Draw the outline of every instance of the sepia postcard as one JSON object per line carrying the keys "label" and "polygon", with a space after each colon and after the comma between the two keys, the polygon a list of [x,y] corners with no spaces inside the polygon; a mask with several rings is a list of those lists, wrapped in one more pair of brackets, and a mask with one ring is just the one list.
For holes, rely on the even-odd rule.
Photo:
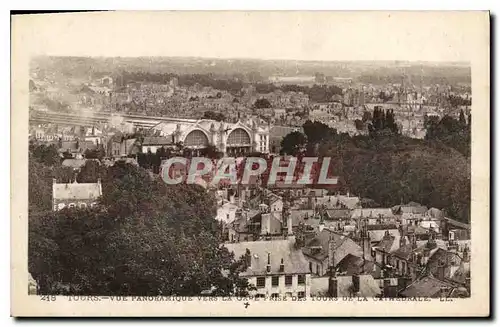
{"label": "sepia postcard", "polygon": [[11,133],[11,315],[16,317],[37,316],[274,317],[488,317],[490,313],[490,56],[490,14],[484,11],[149,11],[107,12],[12,15]]}

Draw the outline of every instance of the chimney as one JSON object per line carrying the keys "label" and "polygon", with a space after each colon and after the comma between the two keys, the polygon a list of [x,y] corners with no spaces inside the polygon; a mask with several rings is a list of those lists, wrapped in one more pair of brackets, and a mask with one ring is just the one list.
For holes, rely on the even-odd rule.
{"label": "chimney", "polygon": [[404,247],[406,244],[406,238],[403,233],[400,238],[400,247]]}
{"label": "chimney", "polygon": [[318,227],[319,228],[319,232],[323,231],[323,230],[325,227],[324,223],[322,222],[321,222]]}
{"label": "chimney", "polygon": [[56,184],[57,182],[56,178],[53,178],[53,184]]}
{"label": "chimney", "polygon": [[251,253],[249,249],[247,247],[245,254],[245,264],[247,268],[247,269],[251,267]]}
{"label": "chimney", "polygon": [[266,269],[267,273],[270,273],[271,271],[271,255],[272,254],[268,253],[268,257]]}
{"label": "chimney", "polygon": [[383,283],[383,296],[386,297],[391,297],[390,290],[391,289],[390,280],[389,278],[384,278]]}
{"label": "chimney", "polygon": [[440,297],[442,298],[446,298],[448,293],[448,288],[445,286],[441,286],[440,289]]}
{"label": "chimney", "polygon": [[329,297],[333,298],[337,298],[338,296],[338,281],[336,277],[334,276],[332,277],[330,277],[329,280],[328,289]]}
{"label": "chimney", "polygon": [[415,234],[412,234],[411,237],[411,241],[412,249],[416,249],[417,247],[416,237]]}
{"label": "chimney", "polygon": [[284,260],[282,257],[279,270],[280,272],[284,272]]}
{"label": "chimney", "polygon": [[352,276],[353,290],[353,295],[357,295],[357,294],[360,290],[360,279],[359,275],[355,274]]}
{"label": "chimney", "polygon": [[445,278],[445,272],[446,266],[443,261],[438,263],[437,272],[437,278],[440,280],[444,280]]}
{"label": "chimney", "polygon": [[465,262],[470,262],[470,252],[468,248],[468,246],[465,246],[464,250],[463,251],[463,257],[462,261]]}
{"label": "chimney", "polygon": [[294,235],[293,234],[293,226],[292,219],[290,214],[288,214],[287,221],[287,232],[288,236]]}
{"label": "chimney", "polygon": [[430,254],[430,249],[426,248],[423,251],[423,265],[426,265],[428,261]]}

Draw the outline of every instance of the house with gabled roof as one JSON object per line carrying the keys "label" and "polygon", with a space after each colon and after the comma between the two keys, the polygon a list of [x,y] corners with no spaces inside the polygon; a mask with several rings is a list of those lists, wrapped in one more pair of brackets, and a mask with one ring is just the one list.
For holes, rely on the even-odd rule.
{"label": "house with gabled roof", "polygon": [[246,242],[223,244],[229,251],[234,253],[235,258],[242,258],[245,266],[240,276],[249,280],[250,284],[254,285],[257,289],[250,293],[258,298],[270,298],[295,297],[302,298],[309,297],[311,284],[308,263],[301,250],[295,246],[295,239],[292,237],[287,239],[275,240]]}
{"label": "house with gabled roof", "polygon": [[340,261],[349,254],[363,258],[363,257],[367,260],[372,260],[371,255],[368,250],[364,253],[363,248],[352,239],[338,232],[335,232],[330,229],[324,228],[313,238],[307,241],[302,250],[306,258],[309,262],[310,272],[318,276],[322,276],[328,273],[330,252],[332,253],[334,266],[336,267]]}
{"label": "house with gabled roof", "polygon": [[52,188],[53,194],[53,210],[56,211],[66,208],[79,208],[84,209],[96,205],[99,197],[102,196],[102,188],[100,178],[97,183],[77,183],[76,180],[72,183],[57,183],[56,179],[54,179]]}

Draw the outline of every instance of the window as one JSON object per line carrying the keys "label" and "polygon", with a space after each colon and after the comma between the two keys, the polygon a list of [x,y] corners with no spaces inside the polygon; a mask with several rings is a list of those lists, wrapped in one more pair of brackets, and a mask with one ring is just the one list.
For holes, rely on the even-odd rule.
{"label": "window", "polygon": [[290,286],[292,285],[293,277],[292,275],[286,275],[285,278],[285,284],[286,286]]}
{"label": "window", "polygon": [[272,293],[271,295],[271,299],[275,299],[279,298],[279,293]]}
{"label": "window", "polygon": [[190,147],[188,146],[204,147],[208,145],[209,141],[206,135],[202,131],[198,130],[193,130],[193,131],[189,133],[186,137],[184,141],[184,145]]}
{"label": "window", "polygon": [[251,142],[249,134],[244,130],[240,128],[237,128],[229,134],[226,144],[227,143],[228,146],[246,146],[251,145]]}
{"label": "window", "polygon": [[85,203],[80,203],[80,208],[84,209],[85,208],[87,207],[87,204]]}
{"label": "window", "polygon": [[311,273],[313,272],[312,265],[311,261],[310,263],[309,261],[309,269]]}
{"label": "window", "polygon": [[74,203],[70,203],[69,206],[69,208],[74,208],[76,205]]}
{"label": "window", "polygon": [[263,294],[256,294],[255,299],[259,299],[260,298],[264,299],[265,297],[265,295]]}
{"label": "window", "polygon": [[265,287],[265,283],[266,279],[265,277],[257,277],[257,288],[263,288]]}
{"label": "window", "polygon": [[294,295],[290,292],[286,292],[285,295],[285,297],[289,298],[287,297],[291,297]]}
{"label": "window", "polygon": [[305,292],[301,291],[299,292],[298,293],[298,298],[305,298]]}
{"label": "window", "polygon": [[272,285],[273,287],[278,286],[279,286],[279,276],[272,276]]}
{"label": "window", "polygon": [[298,275],[298,284],[301,285],[305,284],[305,275]]}
{"label": "window", "polygon": [[319,275],[320,275],[320,268],[319,264],[316,264],[316,274]]}

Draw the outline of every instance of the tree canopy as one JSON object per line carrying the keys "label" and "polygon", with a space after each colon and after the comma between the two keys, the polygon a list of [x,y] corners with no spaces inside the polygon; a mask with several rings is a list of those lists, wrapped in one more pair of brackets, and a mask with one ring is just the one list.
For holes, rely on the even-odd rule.
{"label": "tree canopy", "polygon": [[93,182],[98,178],[102,178],[103,195],[99,200],[99,205],[89,209],[74,208],[51,212],[50,183],[54,167],[49,167],[35,160],[30,160],[30,180],[29,196],[30,202],[29,229],[29,271],[38,282],[40,294],[109,295],[178,295],[193,296],[198,295],[204,290],[212,290],[215,295],[244,295],[251,287],[246,279],[240,279],[237,274],[243,267],[241,258],[234,258],[221,243],[221,228],[215,219],[216,207],[214,196],[198,185],[167,185],[139,167],[119,161],[107,168],[92,160],[87,161],[79,175],[80,181]]}
{"label": "tree canopy", "polygon": [[302,152],[305,148],[307,141],[306,137],[302,132],[295,131],[288,134],[282,139],[281,144],[281,153],[295,156]]}

